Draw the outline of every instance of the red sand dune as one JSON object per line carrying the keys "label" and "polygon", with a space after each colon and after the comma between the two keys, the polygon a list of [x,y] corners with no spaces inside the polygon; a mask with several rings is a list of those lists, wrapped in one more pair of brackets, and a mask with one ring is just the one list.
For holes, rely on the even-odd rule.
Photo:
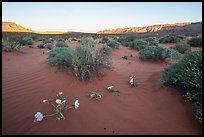
{"label": "red sand dune", "polygon": [[[126,60],[121,58],[122,55],[128,54],[138,55],[137,51],[127,49],[126,47],[121,47],[113,51],[110,56],[113,62],[113,68],[110,70],[102,69],[103,77],[98,78],[94,77],[88,82],[83,83],[79,81],[69,72],[62,72],[57,69],[46,64],[47,54],[42,54],[42,50],[37,48],[35,43],[35,48],[31,48],[25,47],[23,50],[25,54],[8,53],[2,52],[2,82],[3,87],[2,96],[3,109],[2,126],[3,134],[187,134],[202,134],[202,128],[195,118],[190,102],[185,102],[180,94],[172,88],[163,86],[160,81],[163,69],[168,66],[164,63],[148,61],[140,61],[139,59],[129,58]],[[63,91],[64,95],[68,97],[68,104],[77,99],[80,101],[80,107],[75,110],[64,111],[65,120],[57,121],[55,117],[49,117],[40,122],[33,123],[34,115],[37,111],[44,112],[52,112],[52,107],[42,102],[43,99],[55,97],[59,91]],[[102,99],[98,101],[89,99],[86,95],[90,89],[102,94]],[[132,89],[127,82],[134,73],[141,84]],[[104,90],[104,86],[113,85],[122,93],[119,96],[114,93],[109,93]]]}

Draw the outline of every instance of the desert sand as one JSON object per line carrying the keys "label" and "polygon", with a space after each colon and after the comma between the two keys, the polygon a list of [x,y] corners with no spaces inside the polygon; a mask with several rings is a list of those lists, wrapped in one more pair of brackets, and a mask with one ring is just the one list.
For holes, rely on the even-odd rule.
{"label": "desert sand", "polygon": [[[120,48],[115,50],[109,55],[113,63],[110,70],[105,69],[101,70],[102,77],[93,76],[88,82],[81,82],[70,72],[59,69],[50,66],[45,62],[48,55],[47,53],[43,54],[43,50],[36,48],[39,43],[35,43],[33,48],[23,47],[24,54],[14,52],[10,53],[2,52],[2,128],[2,134],[92,134],[139,134],[171,134],[195,135],[202,134],[202,127],[196,119],[193,112],[190,102],[185,102],[179,92],[172,88],[163,86],[161,79],[163,69],[169,65],[163,62],[147,61],[142,61],[129,56],[127,60],[120,58],[124,55],[131,55],[136,56],[138,51],[128,49],[127,47],[120,46]],[[61,90],[68,99],[68,104],[71,105],[71,102],[78,99],[80,103],[80,107],[75,110],[64,111],[65,120],[58,121],[55,117],[48,117],[39,122],[33,122],[35,113],[39,111],[44,112],[52,113],[52,107],[43,103],[43,99],[54,98]],[[91,90],[96,91],[102,95],[101,100],[95,100],[87,98],[87,92]],[[139,82],[138,87],[131,87],[128,83],[129,77],[135,74]],[[113,85],[120,91],[120,95],[113,93],[109,93],[103,89],[108,85]]]}

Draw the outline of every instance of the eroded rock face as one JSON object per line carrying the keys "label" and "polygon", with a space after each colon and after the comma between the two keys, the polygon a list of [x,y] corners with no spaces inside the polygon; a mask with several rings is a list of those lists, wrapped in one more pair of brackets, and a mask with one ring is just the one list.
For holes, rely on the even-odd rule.
{"label": "eroded rock face", "polygon": [[9,22],[2,22],[2,32],[34,32],[32,30],[28,29],[16,24],[17,23]]}
{"label": "eroded rock face", "polygon": [[149,26],[141,27],[136,27],[124,28],[120,28],[109,30],[104,30],[96,32],[98,34],[112,34],[129,33],[135,33],[133,32],[138,33],[150,32],[165,31],[173,31],[190,30],[188,31],[192,30],[201,31],[202,29],[202,22],[193,23],[189,22],[185,22],[185,23],[167,24],[162,24]]}

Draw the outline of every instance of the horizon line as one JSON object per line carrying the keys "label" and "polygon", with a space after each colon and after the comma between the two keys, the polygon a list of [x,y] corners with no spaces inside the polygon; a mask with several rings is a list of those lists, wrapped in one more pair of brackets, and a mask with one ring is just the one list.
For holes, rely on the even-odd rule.
{"label": "horizon line", "polygon": [[[96,33],[100,31],[104,31],[118,29],[132,28],[139,27],[147,27],[157,25],[173,24],[188,23],[197,23],[202,22],[202,20],[200,21],[187,21],[183,22],[171,23],[161,23],[153,24],[142,26],[125,27],[119,27],[115,28],[105,29],[101,30],[103,29],[96,31],[92,32],[88,31],[77,31],[71,30],[67,31],[53,30],[47,30],[43,31],[33,30],[29,28],[25,28],[25,27],[21,25],[16,23],[17,22],[9,21],[2,21],[2,23],[6,23],[5,22],[9,23],[13,23],[17,24],[17,25],[29,30],[31,30],[31,31],[40,33],[47,32],[55,32],[66,33],[71,32],[86,33]],[[15,32],[13,31],[3,31],[6,32]]]}

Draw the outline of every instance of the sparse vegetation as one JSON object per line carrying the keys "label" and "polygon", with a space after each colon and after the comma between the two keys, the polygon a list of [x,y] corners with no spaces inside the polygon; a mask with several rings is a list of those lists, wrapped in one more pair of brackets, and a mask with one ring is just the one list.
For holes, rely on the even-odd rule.
{"label": "sparse vegetation", "polygon": [[70,67],[71,65],[71,49],[67,47],[57,47],[55,48],[54,48],[49,52],[48,57],[48,64],[55,66],[59,66]]}
{"label": "sparse vegetation", "polygon": [[134,41],[136,38],[133,36],[121,36],[120,38],[119,36],[118,42],[127,47],[128,46],[130,42]]}
{"label": "sparse vegetation", "polygon": [[182,91],[183,96],[189,101],[191,101],[194,103],[193,108],[194,108],[196,112],[196,116],[201,123],[202,121],[202,51],[193,51],[195,52],[191,52],[180,61],[179,63],[171,65],[170,67],[164,69],[163,75],[162,78],[162,82],[166,85],[170,85],[174,86]]}
{"label": "sparse vegetation", "polygon": [[122,55],[124,56],[120,57],[127,60],[128,58],[128,56],[126,55]]}
{"label": "sparse vegetation", "polygon": [[101,43],[105,44],[105,43],[109,42],[109,39],[107,37],[103,37]]}
{"label": "sparse vegetation", "polygon": [[83,39],[80,41],[81,45],[89,46],[90,47],[94,47],[94,40],[90,38],[85,38],[87,39]]}
{"label": "sparse vegetation", "polygon": [[17,51],[19,50],[21,46],[19,42],[14,40],[10,40],[12,41],[9,41],[6,45],[2,47],[3,49],[4,50],[8,52]]}
{"label": "sparse vegetation", "polygon": [[100,50],[101,53],[106,54],[110,54],[112,50],[113,49],[109,46],[105,46],[107,45],[103,46]]}
{"label": "sparse vegetation", "polygon": [[46,43],[45,45],[44,43],[44,48],[46,48],[50,50],[52,49],[52,44],[50,43]]}
{"label": "sparse vegetation", "polygon": [[155,41],[149,41],[148,44],[148,46],[159,46],[157,42]]}
{"label": "sparse vegetation", "polygon": [[176,43],[181,41],[179,40],[183,39],[179,36],[165,36],[159,39],[159,43]]}
{"label": "sparse vegetation", "polygon": [[30,37],[34,40],[37,40],[38,38],[36,34],[32,34]]}
{"label": "sparse vegetation", "polygon": [[154,37],[150,37],[143,39],[147,42],[150,42],[155,41],[156,38]]}
{"label": "sparse vegetation", "polygon": [[42,43],[37,46],[39,48],[46,48],[50,50],[53,48],[53,41],[52,40],[44,39]]}
{"label": "sparse vegetation", "polygon": [[190,46],[192,46],[202,47],[202,37],[195,37],[191,39],[187,42]]}
{"label": "sparse vegetation", "polygon": [[178,52],[183,54],[184,53],[190,52],[191,50],[191,49],[190,45],[186,44],[176,44],[174,48],[174,49],[178,51]]}
{"label": "sparse vegetation", "polygon": [[174,50],[169,48],[157,46],[148,46],[146,47],[140,51],[139,55],[139,59],[143,59],[147,60],[145,59],[158,60],[163,60],[167,58],[170,58],[171,56],[172,50]]}
{"label": "sparse vegetation", "polygon": [[133,49],[135,49],[139,51],[143,49],[147,46],[148,43],[146,41],[142,40],[138,39],[140,40],[135,40],[131,42],[130,42],[128,46]]}
{"label": "sparse vegetation", "polygon": [[58,42],[57,40],[56,47],[66,47],[67,46],[65,42],[66,41],[60,40]]}
{"label": "sparse vegetation", "polygon": [[92,73],[97,73],[98,75],[98,70],[101,68],[106,67],[110,67],[110,63],[107,57],[99,51],[100,50],[93,47],[86,43],[87,44],[83,45],[85,44],[77,46],[74,48],[73,49],[64,47],[57,47],[50,51],[48,57],[48,62],[50,65],[59,66],[63,66],[70,69],[75,75],[78,79],[83,80],[83,81],[89,79]]}
{"label": "sparse vegetation", "polygon": [[113,40],[112,41],[108,41],[107,46],[111,47],[113,49],[118,49],[119,47],[119,43],[117,41]]}

